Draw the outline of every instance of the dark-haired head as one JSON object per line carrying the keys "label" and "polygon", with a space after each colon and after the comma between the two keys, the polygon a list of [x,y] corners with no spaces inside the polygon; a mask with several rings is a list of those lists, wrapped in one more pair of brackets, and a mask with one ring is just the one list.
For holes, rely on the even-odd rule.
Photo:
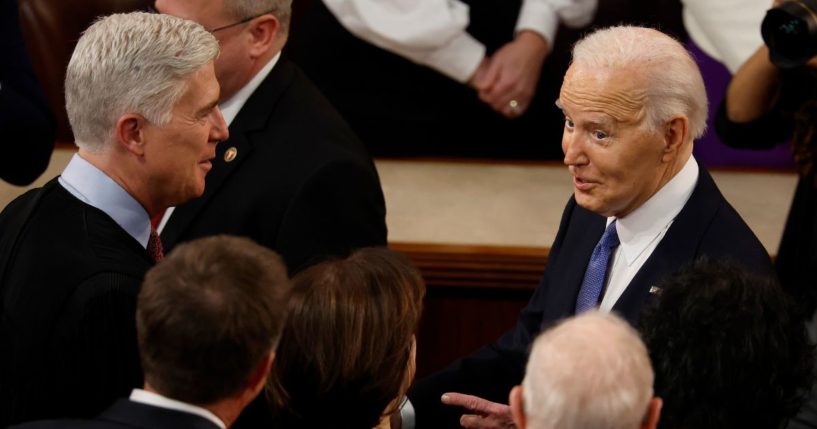
{"label": "dark-haired head", "polygon": [[284,331],[273,366],[269,389],[277,426],[290,428],[335,427],[369,429],[377,425],[381,418],[394,412],[413,379],[414,363],[414,337],[421,314],[425,288],[420,275],[403,256],[383,248],[359,249],[346,258],[324,262],[307,269],[295,277],[288,324]]}
{"label": "dark-haired head", "polygon": [[688,266],[664,282],[659,302],[645,312],[640,321],[644,340],[648,347],[655,372],[655,394],[664,399],[660,427],[670,429],[779,428],[797,412],[813,379],[814,355],[804,327],[788,297],[774,280],[749,273],[734,263],[702,259]]}

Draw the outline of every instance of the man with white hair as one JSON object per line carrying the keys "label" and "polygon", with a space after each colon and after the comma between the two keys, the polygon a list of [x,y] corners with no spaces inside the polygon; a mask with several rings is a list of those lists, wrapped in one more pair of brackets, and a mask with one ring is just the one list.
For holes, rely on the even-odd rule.
{"label": "man with white hair", "polygon": [[722,196],[708,172],[692,158],[693,140],[703,135],[708,105],[703,80],[694,60],[681,44],[657,30],[635,27],[615,27],[594,32],[575,45],[572,64],[566,73],[557,103],[565,115],[562,145],[564,161],[573,177],[574,195],[567,203],[543,278],[528,305],[522,310],[516,327],[496,342],[455,363],[447,369],[420,382],[409,396],[415,408],[418,426],[450,427],[460,420],[455,407],[446,410],[442,404],[464,406],[474,414],[461,417],[465,427],[489,427],[496,420],[509,421],[509,407],[481,399],[502,402],[513,385],[519,383],[530,344],[543,325],[597,307],[604,311],[614,311],[632,323],[636,321],[645,302],[661,291],[654,285],[687,263],[701,256],[732,259],[761,275],[773,274],[768,254],[744,221]]}
{"label": "man with white hair", "polygon": [[541,334],[534,342],[527,365],[526,374],[521,386],[514,387],[510,395],[510,407],[514,422],[519,429],[548,429],[557,428],[588,429],[604,427],[610,429],[656,429],[663,400],[653,396],[654,375],[646,347],[635,330],[623,320],[614,315],[597,311],[589,311],[562,322]]}
{"label": "man with white hair", "polygon": [[0,427],[19,421],[56,417],[91,417],[141,383],[134,319],[137,292],[144,273],[164,255],[156,231],[151,228],[150,217],[169,207],[201,195],[217,143],[229,135],[218,106],[219,90],[212,63],[220,51],[216,39],[199,24],[174,17],[138,13],[113,15],[96,21],[80,38],[68,66],[65,83],[67,112],[79,150],[59,177],[13,201],[0,216]]}

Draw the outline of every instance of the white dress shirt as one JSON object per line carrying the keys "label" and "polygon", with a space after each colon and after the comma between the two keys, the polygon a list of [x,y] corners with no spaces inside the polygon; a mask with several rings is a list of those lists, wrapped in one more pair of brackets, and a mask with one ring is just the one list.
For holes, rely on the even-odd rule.
{"label": "white dress shirt", "polygon": [[619,218],[611,217],[607,219],[608,226],[612,221],[617,220],[616,228],[620,243],[611,257],[611,265],[603,298],[600,307],[603,311],[610,311],[631,281],[661,241],[677,215],[681,211],[692,194],[698,178],[699,168],[694,158],[690,156],[683,168],[668,182],[643,204],[625,217]]}
{"label": "white dress shirt", "polygon": [[213,413],[203,408],[168,398],[156,393],[150,392],[140,389],[133,389],[129,399],[132,401],[153,406],[187,413],[197,415],[211,421],[222,429],[226,429],[225,423]]}
{"label": "white dress shirt", "polygon": [[[465,83],[472,75],[485,55],[486,47],[465,31],[469,21],[469,6],[458,0],[323,0],[327,7],[344,27],[353,34],[367,42],[420,64],[425,65],[453,79]],[[560,21],[571,27],[579,27],[591,23],[598,0],[523,0],[515,31],[531,30],[541,34],[552,47]]]}
{"label": "white dress shirt", "polygon": [[691,38],[706,54],[722,63],[734,74],[741,65],[763,44],[760,28],[763,17],[772,4],[772,0],[682,0],[684,25]]}
{"label": "white dress shirt", "polygon": [[102,171],[75,153],[58,180],[59,184],[75,197],[87,204],[99,209],[109,216],[131,236],[146,248],[150,234],[150,218],[144,207],[117,183]]}
{"label": "white dress shirt", "polygon": [[[229,127],[246,102],[255,91],[266,78],[280,58],[281,53],[279,52],[243,87],[234,95],[229,99],[219,104],[219,108],[226,123]],[[165,212],[161,220],[157,226],[157,231],[161,233],[175,209],[175,207],[169,207]]]}

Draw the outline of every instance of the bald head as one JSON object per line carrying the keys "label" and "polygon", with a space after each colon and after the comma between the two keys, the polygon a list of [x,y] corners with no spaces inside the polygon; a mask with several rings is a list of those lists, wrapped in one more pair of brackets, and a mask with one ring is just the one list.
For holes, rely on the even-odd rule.
{"label": "bald head", "polygon": [[[646,349],[636,332],[624,321],[613,315],[597,312],[587,312],[563,322],[542,334],[535,342],[530,355],[522,390],[523,426],[536,429],[546,429],[567,427],[575,429],[587,428],[636,429],[649,419],[653,398],[653,372]],[[516,401],[512,396],[512,407]]]}

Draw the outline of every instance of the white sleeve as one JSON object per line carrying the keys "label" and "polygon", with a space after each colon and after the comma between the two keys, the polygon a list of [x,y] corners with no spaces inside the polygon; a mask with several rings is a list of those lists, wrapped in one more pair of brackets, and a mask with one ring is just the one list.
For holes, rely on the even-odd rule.
{"label": "white sleeve", "polygon": [[560,21],[569,27],[576,28],[581,27],[590,23],[594,17],[597,6],[597,0],[523,0],[516,28],[517,33],[524,30],[532,30],[543,36],[552,48]]}
{"label": "white sleeve", "polygon": [[733,73],[763,44],[760,29],[760,25],[765,14],[772,4],[772,0],[683,0],[683,14],[684,24],[692,40],[708,55],[722,63]]}
{"label": "white sleeve", "polygon": [[479,64],[485,56],[485,46],[466,32],[469,21],[469,10],[467,5],[457,0],[323,0],[327,7],[344,27],[354,35],[374,45],[406,58],[416,63],[428,66],[453,79],[464,83],[472,76]]}

